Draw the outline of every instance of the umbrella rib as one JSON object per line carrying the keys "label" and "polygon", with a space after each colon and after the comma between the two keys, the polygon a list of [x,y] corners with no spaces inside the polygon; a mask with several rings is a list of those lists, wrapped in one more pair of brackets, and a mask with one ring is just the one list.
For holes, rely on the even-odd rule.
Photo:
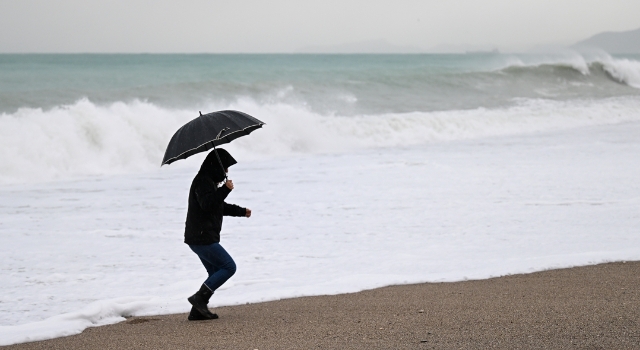
{"label": "umbrella rib", "polygon": [[214,141],[223,139],[227,138],[231,135],[235,134],[236,133],[243,132],[247,129],[255,126],[258,125],[260,125],[260,127],[265,124],[256,124],[256,125],[252,125],[245,128],[244,129],[235,131],[228,134],[221,138],[217,138],[211,141]]}

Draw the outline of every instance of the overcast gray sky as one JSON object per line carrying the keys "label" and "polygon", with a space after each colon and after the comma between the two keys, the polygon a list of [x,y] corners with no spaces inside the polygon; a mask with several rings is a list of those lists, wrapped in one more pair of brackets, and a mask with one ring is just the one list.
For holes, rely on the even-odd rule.
{"label": "overcast gray sky", "polygon": [[286,0],[179,0],[0,0],[0,52],[293,52],[309,46],[323,47],[377,40],[383,40],[392,45],[415,47],[424,50],[440,45],[457,45],[494,46],[506,51],[523,50],[536,45],[569,44],[603,31],[623,31],[640,28],[640,0],[634,0],[345,0],[300,1]]}

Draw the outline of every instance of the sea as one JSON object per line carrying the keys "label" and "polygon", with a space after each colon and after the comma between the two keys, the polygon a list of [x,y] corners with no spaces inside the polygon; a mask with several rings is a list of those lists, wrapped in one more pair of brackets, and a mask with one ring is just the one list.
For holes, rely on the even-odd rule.
{"label": "sea", "polygon": [[640,258],[640,56],[566,50],[551,53],[379,54],[0,54],[0,346],[77,334],[90,327],[123,321],[126,317],[189,312],[187,297],[197,291],[207,273],[182,239],[189,187],[206,153],[160,167],[169,138],[181,126],[203,113],[229,109],[243,111],[265,122],[263,128],[223,146],[239,161],[228,172],[236,187],[226,201],[253,209],[252,218],[225,218],[221,242],[237,262],[238,272],[212,296],[210,308],[305,296],[347,293],[396,284],[458,281]]}

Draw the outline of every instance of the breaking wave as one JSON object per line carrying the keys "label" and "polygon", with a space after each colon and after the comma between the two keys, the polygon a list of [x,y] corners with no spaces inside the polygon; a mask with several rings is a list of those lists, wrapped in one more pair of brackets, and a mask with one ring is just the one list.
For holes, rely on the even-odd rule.
{"label": "breaking wave", "polygon": [[[631,96],[599,100],[559,101],[539,99],[523,99],[510,107],[490,109],[483,108],[429,112],[395,113],[372,115],[343,116],[334,114],[322,115],[301,106],[279,103],[261,104],[250,98],[241,98],[229,105],[211,105],[208,110],[235,109],[250,113],[268,124],[263,128],[226,146],[244,160],[305,153],[346,152],[369,148],[417,145],[434,142],[527,133],[633,121],[640,121],[640,100]],[[179,127],[196,116],[197,111],[164,108],[145,101],[121,102],[98,106],[85,98],[71,105],[60,106],[49,110],[23,108],[12,114],[0,114],[0,182],[13,183],[62,179],[72,177],[140,172],[158,169],[169,139]]]}
{"label": "breaking wave", "polygon": [[502,73],[521,76],[526,74],[533,75],[537,74],[546,79],[571,78],[573,74],[577,74],[596,79],[603,77],[617,83],[640,89],[640,61],[623,58],[614,58],[608,55],[590,59],[578,54],[562,58],[539,58],[527,61],[516,57],[509,57],[506,61],[506,66],[498,70]]}

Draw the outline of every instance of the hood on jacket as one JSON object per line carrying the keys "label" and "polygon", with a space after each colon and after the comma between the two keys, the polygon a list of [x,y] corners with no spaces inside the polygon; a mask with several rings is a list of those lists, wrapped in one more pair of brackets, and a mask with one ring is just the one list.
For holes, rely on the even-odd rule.
{"label": "hood on jacket", "polygon": [[[218,182],[222,182],[225,178],[225,171],[223,171],[238,162],[225,150],[221,148],[217,148],[209,153],[202,164],[198,174],[201,175],[212,178],[213,181]],[[216,157],[216,151],[221,161],[219,162],[218,157]],[[219,163],[221,162],[223,167],[221,168]]]}

